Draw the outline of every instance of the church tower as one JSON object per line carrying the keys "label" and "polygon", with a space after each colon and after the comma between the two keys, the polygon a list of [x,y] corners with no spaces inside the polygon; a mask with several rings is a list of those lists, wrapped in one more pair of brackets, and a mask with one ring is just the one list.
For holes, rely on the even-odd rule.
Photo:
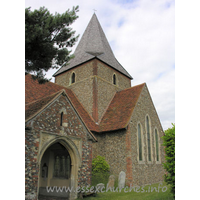
{"label": "church tower", "polygon": [[79,43],[74,53],[75,58],[71,59],[69,63],[61,68],[53,75],[55,78],[55,83],[69,88],[72,90],[84,107],[94,120],[97,124],[100,121],[105,111],[110,103],[116,92],[131,87],[131,81],[132,77],[121,65],[117,60],[114,55],[100,24],[95,13],[94,13]]}

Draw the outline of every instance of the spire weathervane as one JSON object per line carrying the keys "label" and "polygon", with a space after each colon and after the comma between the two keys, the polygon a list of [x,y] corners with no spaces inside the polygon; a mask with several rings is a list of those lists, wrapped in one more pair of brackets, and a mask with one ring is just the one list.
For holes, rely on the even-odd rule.
{"label": "spire weathervane", "polygon": [[93,9],[94,10],[94,14],[97,10]]}

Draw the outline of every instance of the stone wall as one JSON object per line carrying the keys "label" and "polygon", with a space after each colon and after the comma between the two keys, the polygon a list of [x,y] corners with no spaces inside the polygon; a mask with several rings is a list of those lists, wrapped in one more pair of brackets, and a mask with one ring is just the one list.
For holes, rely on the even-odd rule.
{"label": "stone wall", "polygon": [[97,91],[98,91],[97,95],[98,111],[98,118],[101,119],[101,118],[108,106],[110,102],[114,96],[117,91],[121,90],[120,88],[98,77],[97,80]]}
{"label": "stone wall", "polygon": [[[72,69],[71,69],[68,71],[58,75],[55,78],[55,83],[59,84],[59,85],[67,87],[71,85],[70,82],[71,76],[73,72],[74,72],[76,76],[76,80],[75,84],[79,82],[89,78],[91,76],[93,76],[93,69],[95,61],[93,60],[86,63]],[[78,87],[80,87],[79,85]]]}
{"label": "stone wall", "polygon": [[[94,133],[98,140],[98,143],[93,143],[93,158],[98,155],[104,156],[109,164],[111,168],[110,167],[111,174],[118,176],[120,171],[124,171],[126,174],[126,185],[143,185],[147,184],[156,183],[160,181],[163,181],[164,171],[162,164],[164,160],[164,148],[162,145],[163,142],[161,138],[163,135],[163,130],[147,88],[145,85],[135,108],[129,124],[127,128],[123,130],[103,133]],[[152,154],[152,162],[147,162],[147,142],[146,131],[145,118],[148,114],[150,121],[151,144]],[[142,131],[143,147],[143,161],[139,161],[138,139],[138,135],[137,128],[138,123],[140,123]],[[155,147],[155,128],[157,129],[159,136],[160,142],[159,144],[160,160],[158,163],[156,160]]]}
{"label": "stone wall", "polygon": [[81,103],[90,115],[92,116],[93,108],[93,77],[89,77],[89,78],[71,85],[71,86],[67,87],[70,88],[78,98]]}
{"label": "stone wall", "polygon": [[[90,115],[93,116],[94,92],[93,93],[94,83],[94,69],[96,65],[96,61],[95,59],[76,67],[55,77],[55,83],[67,87],[73,91],[74,93],[78,98],[81,103]],[[70,83],[71,76],[74,71],[75,75],[75,83],[71,84]]]}
{"label": "stone wall", "polygon": [[33,199],[37,199],[37,195],[38,179],[39,167],[37,162],[37,158],[39,145],[39,133],[35,133],[34,131],[26,130],[25,133],[25,189],[26,193],[35,198],[31,198]]}
{"label": "stone wall", "polygon": [[114,69],[108,66],[102,62],[100,61],[98,61],[97,64],[97,76],[110,83],[113,84],[113,76],[114,72],[116,75],[116,79],[117,83],[116,86],[122,89],[125,89],[131,87],[131,80],[124,75],[123,75]]}
{"label": "stone wall", "polygon": [[105,133],[96,133],[95,136],[96,137],[98,141],[97,143],[93,143],[93,157],[94,159],[97,155],[104,156],[106,160],[109,164],[110,166],[110,170],[111,174],[117,175],[121,172],[119,171],[125,171],[126,173],[126,156],[127,158],[126,149],[126,140],[125,142],[126,135],[126,131],[124,130],[118,130],[120,131],[116,131]]}
{"label": "stone wall", "polygon": [[[121,90],[127,88],[131,87],[131,83],[130,79],[120,73],[97,59],[94,59],[90,61],[67,71],[55,77],[55,83],[70,88],[75,94],[84,107],[93,118],[97,122],[102,116],[105,110],[116,92]],[[70,84],[70,79],[73,72],[75,73],[76,79],[75,83]],[[117,85],[113,85],[113,76],[115,72]]]}
{"label": "stone wall", "polygon": [[[156,183],[163,180],[164,170],[162,164],[164,161],[164,148],[162,145],[163,142],[161,138],[163,135],[163,130],[161,126],[160,122],[149,93],[147,87],[145,86],[138,101],[132,116],[130,124],[129,124],[131,132],[132,153],[133,175],[133,184],[138,185],[142,185],[147,184]],[[151,153],[152,161],[150,162],[148,161],[147,152],[147,136],[145,118],[148,115],[150,122],[150,129]],[[137,127],[139,122],[140,123],[141,129],[143,149],[143,160],[139,161],[138,135]],[[156,161],[155,138],[155,127],[157,130],[159,135],[160,145],[159,143],[160,161],[158,162]]]}
{"label": "stone wall", "polygon": [[[92,151],[92,141],[88,131],[78,116],[68,100],[66,96],[62,95],[50,105],[46,108],[37,116],[25,125],[33,130],[29,131],[31,130],[26,131],[26,154],[25,161],[26,167],[25,171],[26,175],[25,179],[26,183],[26,191],[27,195],[31,193],[37,193],[38,182],[39,178],[39,164],[41,158],[40,155],[45,146],[47,146],[49,142],[52,138],[56,138],[56,135],[60,137],[60,136],[68,140],[76,146],[81,157],[81,165],[78,172],[78,186],[85,186],[91,184],[91,173]],[[63,113],[63,124],[64,125],[60,126],[60,117],[62,111]]]}

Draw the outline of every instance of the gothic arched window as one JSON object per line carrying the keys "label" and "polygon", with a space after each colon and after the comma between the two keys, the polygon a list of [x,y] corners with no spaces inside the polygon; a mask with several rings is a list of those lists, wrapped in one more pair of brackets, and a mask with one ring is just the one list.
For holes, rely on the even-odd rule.
{"label": "gothic arched window", "polygon": [[63,120],[63,113],[62,111],[60,118],[60,126],[62,126]]}
{"label": "gothic arched window", "polygon": [[147,145],[148,157],[148,161],[151,161],[151,145],[150,134],[149,119],[147,115],[146,118],[146,122],[147,136]]}
{"label": "gothic arched window", "polygon": [[159,149],[158,136],[157,129],[155,129],[155,136],[156,150],[156,161],[159,161]]}
{"label": "gothic arched window", "polygon": [[113,78],[113,84],[116,85],[116,75],[114,73]]}
{"label": "gothic arched window", "polygon": [[73,72],[71,76],[71,83],[75,83],[75,73]]}
{"label": "gothic arched window", "polygon": [[139,153],[139,161],[142,161],[142,140],[141,131],[141,127],[139,123],[138,126],[138,139]]}
{"label": "gothic arched window", "polygon": [[69,179],[70,177],[70,171],[71,165],[70,156],[65,152],[61,152],[55,157],[54,166],[54,177],[62,178],[66,178]]}

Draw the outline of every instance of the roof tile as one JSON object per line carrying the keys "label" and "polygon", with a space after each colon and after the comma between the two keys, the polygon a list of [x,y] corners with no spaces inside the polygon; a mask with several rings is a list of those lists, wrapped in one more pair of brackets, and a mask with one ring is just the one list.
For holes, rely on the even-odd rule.
{"label": "roof tile", "polygon": [[48,82],[44,84],[39,84],[38,81],[33,79],[30,74],[25,76],[26,85],[25,89],[26,89],[25,95],[26,99],[26,118],[31,116],[31,115],[39,110],[46,104],[52,100],[60,91],[64,89],[69,98],[69,99],[90,131],[99,132],[112,131],[121,129],[126,128],[130,120],[132,114],[145,83],[123,90],[116,93],[114,97],[100,122],[100,124],[96,124],[95,122],[82,105],[73,92],[69,89],[51,82]]}
{"label": "roof tile", "polygon": [[66,71],[83,63],[90,60],[95,58],[95,57],[102,61],[129,78],[132,79],[131,75],[129,74],[117,60],[114,55],[105,35],[103,30],[99,22],[95,13],[94,13],[82,37],[74,53],[74,58],[70,60],[70,62],[59,69],[53,76],[57,76],[57,75]]}
{"label": "roof tile", "polygon": [[59,92],[57,92],[41,99],[39,99],[30,103],[26,104],[25,107],[25,116],[26,120],[27,120],[43,108],[46,106],[44,105],[46,105],[57,96]]}
{"label": "roof tile", "polygon": [[111,131],[120,129],[125,128],[128,124],[131,117],[133,111],[136,105],[138,99],[145,84],[145,83],[139,85],[123,90],[116,93],[108,108],[103,117],[100,123],[99,131]]}
{"label": "roof tile", "polygon": [[[33,110],[37,111],[39,109],[38,105],[37,108],[32,108],[31,107],[32,111],[30,111],[30,106],[26,105],[32,103],[33,106],[38,104],[34,104],[35,101],[39,100],[43,101],[44,99],[44,104],[48,102],[49,98],[57,92],[62,91],[60,90],[64,89],[68,96],[72,104],[73,104],[80,116],[86,124],[89,129],[92,130],[96,131],[97,130],[97,126],[88,113],[85,109],[71,90],[64,87],[51,82],[47,82],[43,84],[39,84],[38,81],[33,79],[30,74],[27,74],[25,77],[25,102],[26,106],[28,106],[26,111],[29,112],[31,112],[33,115]],[[26,113],[26,117],[30,116],[30,113]]]}

